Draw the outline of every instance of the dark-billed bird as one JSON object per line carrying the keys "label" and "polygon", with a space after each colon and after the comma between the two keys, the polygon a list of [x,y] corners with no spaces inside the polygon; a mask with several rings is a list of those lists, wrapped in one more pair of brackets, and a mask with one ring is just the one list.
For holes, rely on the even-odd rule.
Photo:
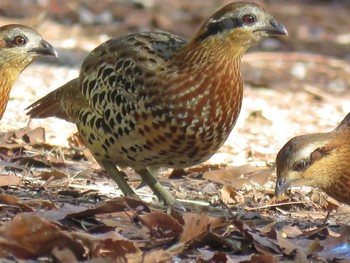
{"label": "dark-billed bird", "polygon": [[297,186],[309,186],[319,188],[333,198],[342,203],[350,205],[350,114],[348,114],[335,130],[327,133],[319,133],[303,135],[295,137],[288,141],[279,152],[276,159],[277,181],[275,190],[278,197],[280,195],[292,185]]}
{"label": "dark-billed bird", "polygon": [[101,166],[111,175],[125,195],[136,195],[124,178],[125,174],[116,169],[116,165],[120,167],[131,167],[141,176],[143,183],[148,185],[160,200],[168,204],[175,204],[175,199],[157,180],[151,173],[149,168],[166,167],[188,167],[205,161],[213,155],[225,141],[235,124],[241,108],[243,88],[240,69],[241,57],[249,47],[267,37],[274,35],[287,35],[287,30],[268,13],[256,4],[239,2],[228,4],[206,20],[196,35],[189,42],[170,33],[162,32],[148,32],[132,34],[111,39],[94,49],[84,61],[79,76],[31,105],[28,113],[32,118],[59,117],[75,123],[87,146]]}
{"label": "dark-billed bird", "polygon": [[0,118],[1,120],[8,102],[10,91],[15,81],[26,67],[37,58],[41,56],[51,55],[52,56],[57,56],[55,49],[47,42],[33,29],[27,26],[16,24],[11,24],[0,27]]}

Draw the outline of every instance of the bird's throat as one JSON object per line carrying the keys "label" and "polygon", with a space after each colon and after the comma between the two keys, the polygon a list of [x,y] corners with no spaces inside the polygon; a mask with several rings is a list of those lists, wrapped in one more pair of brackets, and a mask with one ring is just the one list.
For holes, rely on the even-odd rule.
{"label": "bird's throat", "polygon": [[17,69],[9,68],[5,68],[0,66],[0,120],[1,120],[5,111],[8,102],[10,91],[12,87],[13,84],[18,77],[20,73]]}

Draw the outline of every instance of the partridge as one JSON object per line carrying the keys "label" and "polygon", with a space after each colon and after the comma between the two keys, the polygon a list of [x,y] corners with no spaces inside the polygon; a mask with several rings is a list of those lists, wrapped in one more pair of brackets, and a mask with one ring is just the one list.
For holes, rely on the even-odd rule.
{"label": "partridge", "polygon": [[140,175],[144,184],[148,185],[159,199],[169,205],[174,204],[176,200],[158,181],[151,171],[158,167],[181,168],[191,166],[208,160],[224,143],[235,124],[241,108],[243,87],[240,69],[241,57],[249,47],[267,37],[274,35],[287,35],[286,28],[257,4],[237,2],[226,5],[206,20],[200,29],[189,42],[175,35],[165,32],[148,32],[136,33],[110,39],[93,50],[83,62],[79,76],[29,106],[28,115],[32,118],[58,117],[76,124],[81,135],[97,161],[117,183],[124,195],[137,196],[125,180],[125,174],[115,167],[131,167]]}
{"label": "partridge", "polygon": [[27,26],[16,24],[11,24],[0,27],[0,119],[2,119],[4,113],[9,99],[9,93],[14,83],[22,71],[38,57],[47,55],[54,56],[58,56],[55,50],[47,41],[43,40],[39,33]]}
{"label": "partridge", "polygon": [[348,114],[335,130],[327,133],[319,133],[302,135],[293,138],[285,144],[279,152],[276,159],[277,181],[275,190],[277,196],[281,195],[291,186],[307,186],[319,188],[333,198],[342,203],[350,205],[350,114]]}

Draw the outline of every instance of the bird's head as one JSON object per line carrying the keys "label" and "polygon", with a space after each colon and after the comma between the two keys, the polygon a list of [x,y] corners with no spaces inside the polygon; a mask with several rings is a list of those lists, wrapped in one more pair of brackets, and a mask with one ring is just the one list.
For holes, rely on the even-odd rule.
{"label": "bird's head", "polygon": [[0,63],[4,63],[8,65],[13,64],[14,67],[19,67],[20,70],[22,70],[34,60],[40,56],[56,56],[57,58],[57,53],[53,47],[46,41],[42,38],[40,34],[33,29],[27,26],[15,24],[11,24],[0,27]]}
{"label": "bird's head", "polygon": [[306,186],[317,187],[325,191],[331,183],[332,177],[334,177],[339,169],[340,162],[344,154],[344,145],[348,144],[350,133],[350,114],[348,114],[335,130],[327,133],[308,134],[299,136],[293,138],[284,145],[277,155],[276,160],[276,165],[277,181],[275,189],[276,196],[280,196],[291,186]]}
{"label": "bird's head", "polygon": [[243,53],[247,49],[256,43],[267,37],[277,35],[288,35],[287,31],[284,25],[280,23],[270,14],[258,5],[254,3],[240,2],[236,2],[227,5],[220,9],[205,22],[197,34],[194,40],[202,42],[214,43],[239,50]]}

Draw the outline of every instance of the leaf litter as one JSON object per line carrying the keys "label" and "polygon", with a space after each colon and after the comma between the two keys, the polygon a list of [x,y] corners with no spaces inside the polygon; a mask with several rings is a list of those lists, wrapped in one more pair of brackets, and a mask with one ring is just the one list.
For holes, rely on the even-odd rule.
{"label": "leaf litter", "polygon": [[[41,262],[275,262],[346,262],[349,258],[349,206],[342,205],[315,189],[296,188],[276,200],[273,189],[276,180],[273,163],[276,153],[287,140],[297,134],[332,130],[350,109],[348,88],[350,84],[349,44],[348,33],[348,18],[349,7],[345,0],[330,4],[319,1],[293,1],[289,3],[276,1],[259,1],[285,23],[291,36],[287,39],[268,40],[244,57],[242,68],[245,81],[245,95],[241,115],[231,136],[217,154],[207,163],[183,170],[160,170],[160,181],[180,200],[189,201],[192,205],[216,208],[215,212],[202,211],[180,212],[173,209],[161,209],[153,205],[157,201],[147,187],[135,190],[143,201],[120,197],[121,193],[94,160],[77,135],[73,126],[56,120],[32,121],[28,124],[22,109],[49,91],[41,87],[55,88],[77,75],[79,63],[90,50],[107,38],[100,33],[121,34],[136,29],[157,27],[186,36],[193,35],[193,30],[214,8],[226,1],[159,1],[151,7],[126,3],[115,6],[114,1],[102,1],[97,6],[85,3],[84,24],[88,15],[100,22],[99,11],[106,10],[119,18],[118,27],[113,22],[102,26],[98,22],[86,25],[77,21],[73,28],[64,26],[67,16],[73,21],[81,16],[80,0],[68,5],[55,5],[48,10],[57,20],[18,20],[14,22],[42,24],[39,29],[47,39],[54,39],[67,63],[74,64],[73,68],[51,64],[35,64],[23,72],[12,94],[16,99],[10,100],[8,109],[1,123],[3,131],[0,135],[0,164],[3,168],[0,175],[0,257],[7,260]],[[126,169],[130,185],[135,189],[140,183],[140,179],[132,170]],[[33,3],[29,8],[15,8],[12,12],[26,10],[33,14],[37,5]],[[332,211],[327,221],[323,224],[328,211]],[[3,24],[13,21],[1,17]],[[11,2],[1,2],[11,9]]]}

